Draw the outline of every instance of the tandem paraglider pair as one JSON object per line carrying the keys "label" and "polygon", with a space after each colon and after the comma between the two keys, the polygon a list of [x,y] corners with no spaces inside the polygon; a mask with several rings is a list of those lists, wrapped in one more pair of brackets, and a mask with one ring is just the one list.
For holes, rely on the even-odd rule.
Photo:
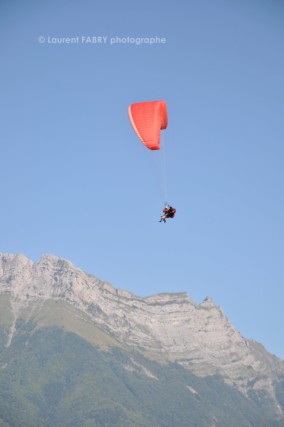
{"label": "tandem paraglider pair", "polygon": [[[141,102],[130,105],[128,110],[129,118],[134,130],[141,141],[149,150],[160,150],[160,131],[166,129],[168,124],[168,118],[166,102],[162,100],[160,101]],[[175,217],[176,209],[166,203],[163,213],[159,222],[166,222],[166,219]],[[163,199],[167,201],[167,198]]]}
{"label": "tandem paraglider pair", "polygon": [[166,222],[166,219],[170,218],[174,218],[176,211],[176,209],[171,206],[167,205],[166,206],[163,210],[163,215],[161,217],[159,222]]}

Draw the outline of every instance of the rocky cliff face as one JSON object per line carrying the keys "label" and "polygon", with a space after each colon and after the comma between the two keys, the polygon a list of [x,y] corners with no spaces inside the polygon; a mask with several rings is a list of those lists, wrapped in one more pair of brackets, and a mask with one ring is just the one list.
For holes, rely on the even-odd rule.
{"label": "rocky cliff face", "polygon": [[216,374],[223,376],[226,382],[236,387],[245,394],[261,392],[267,394],[275,406],[275,410],[282,416],[282,412],[275,396],[274,385],[280,375],[284,373],[284,362],[267,352],[261,345],[242,337],[230,323],[220,308],[214,305],[211,299],[207,297],[199,306],[189,299],[187,293],[161,294],[145,298],[139,297],[129,292],[114,288],[109,284],[105,283],[77,268],[68,261],[47,254],[37,262],[33,262],[23,255],[1,254],[0,259],[0,292],[10,293],[14,320],[7,343],[9,345],[16,330],[16,321],[22,310],[35,300],[46,299],[64,299],[86,313],[107,332],[125,345],[132,346],[155,358],[177,362],[187,367],[195,373],[202,376]]}

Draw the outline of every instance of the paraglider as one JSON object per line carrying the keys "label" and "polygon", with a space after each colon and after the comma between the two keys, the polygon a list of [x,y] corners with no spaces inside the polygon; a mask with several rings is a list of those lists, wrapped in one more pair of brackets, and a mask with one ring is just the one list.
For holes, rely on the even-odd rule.
{"label": "paraglider", "polygon": [[174,218],[176,211],[176,209],[169,205],[165,205],[167,206],[163,209],[164,214],[162,215],[160,221],[158,222],[163,222],[165,223],[167,218]]}
{"label": "paraglider", "polygon": [[165,101],[151,101],[149,102],[143,102],[130,105],[128,112],[130,121],[137,135],[141,141],[148,149],[153,150],[160,150],[160,130],[163,130],[167,128],[168,121],[166,103]]}
{"label": "paraglider", "polygon": [[[163,99],[158,101],[153,101],[136,103],[130,105],[128,110],[129,118],[133,128],[141,142],[145,145],[146,148],[150,150],[160,150],[161,146],[160,139],[160,132],[168,127],[168,117],[166,103]],[[176,210],[168,205],[166,201],[163,217],[161,217],[161,221],[166,222],[166,218],[173,218]]]}

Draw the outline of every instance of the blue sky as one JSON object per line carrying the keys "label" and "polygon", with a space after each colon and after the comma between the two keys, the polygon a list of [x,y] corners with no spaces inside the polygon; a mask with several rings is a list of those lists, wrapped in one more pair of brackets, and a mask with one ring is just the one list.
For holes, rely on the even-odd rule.
{"label": "blue sky", "polygon": [[[165,292],[185,291],[198,304],[209,294],[243,336],[259,341],[270,351],[284,359],[283,323],[284,275],[283,185],[284,141],[283,115],[284,111],[284,3],[279,0],[213,0],[165,2],[158,0],[132,1],[44,0],[2,0],[0,6],[1,166],[0,252],[23,253],[35,261],[46,252],[66,258],[79,267],[112,284],[142,296]],[[176,218],[163,225],[158,222],[164,202],[156,172],[159,153],[148,152],[136,137],[128,120],[127,109],[132,102],[166,99],[170,124],[162,136],[166,146],[168,201],[177,208]],[[111,41],[128,37],[146,40],[152,37],[163,39],[163,43],[143,44]],[[86,43],[84,37],[106,37],[102,43]],[[71,37],[73,42],[58,42]]]}

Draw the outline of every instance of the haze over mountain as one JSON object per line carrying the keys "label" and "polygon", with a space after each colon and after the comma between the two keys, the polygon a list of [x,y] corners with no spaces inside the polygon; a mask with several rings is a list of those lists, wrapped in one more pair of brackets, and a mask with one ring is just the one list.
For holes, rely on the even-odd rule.
{"label": "haze over mountain", "polygon": [[[85,360],[84,352],[92,354],[91,360],[100,360],[104,371],[115,365],[114,371],[108,373],[104,382],[100,383],[100,395],[111,396],[113,408],[117,406],[122,392],[112,394],[107,384],[112,384],[115,376],[129,386],[129,381],[134,381],[131,388],[131,400],[138,392],[141,403],[149,392],[149,388],[164,384],[176,405],[164,420],[157,407],[149,408],[149,402],[138,408],[137,401],[126,414],[124,406],[122,412],[110,422],[96,411],[89,421],[78,420],[65,425],[90,425],[95,426],[122,425],[143,426],[239,426],[284,426],[284,362],[270,353],[259,343],[243,338],[226,317],[222,309],[216,306],[209,297],[197,306],[186,293],[160,294],[143,298],[121,289],[117,289],[76,267],[69,261],[50,255],[43,256],[38,262],[34,262],[22,255],[1,254],[0,259],[0,285],[1,367],[0,384],[4,381],[11,385],[5,376],[15,357],[15,348],[19,358],[28,350],[40,349],[45,341],[47,348],[54,339],[53,352],[46,351],[46,363],[34,362],[41,378],[46,369],[53,370],[54,354],[63,357],[62,363],[67,363],[64,344],[73,346],[72,352],[78,356],[78,363],[83,374],[81,386],[82,393],[86,373],[80,359]],[[50,414],[39,421],[40,409],[30,409],[34,418],[29,418],[29,425],[42,426],[52,425],[59,420],[62,426],[63,408],[58,412],[56,420]],[[5,406],[6,398],[2,393],[0,397],[0,426],[16,426]],[[194,424],[186,409],[188,396],[194,400],[189,402],[190,413],[200,417],[199,424]],[[46,377],[42,382],[43,390],[53,390],[54,377],[51,384]],[[210,395],[214,387],[223,392],[219,402]],[[34,397],[20,394],[20,401],[24,398],[35,406]],[[166,414],[167,400],[166,396],[158,405]],[[70,392],[64,382],[64,392],[60,389],[65,402]],[[33,366],[24,364],[31,379],[34,375]],[[138,391],[141,378],[146,381],[145,390]],[[169,419],[179,413],[178,425]],[[154,394],[159,401],[163,393],[157,389]],[[98,381],[96,369],[89,374],[95,376],[94,382]],[[51,405],[44,396],[42,405]],[[167,375],[174,378],[174,383],[166,380]],[[202,392],[205,382],[209,388]],[[183,402],[183,409],[179,408],[178,402]],[[73,372],[74,364],[68,367]],[[104,409],[104,403],[100,402],[100,407]],[[20,358],[18,364],[25,363]],[[225,407],[220,407],[222,401]]]}

